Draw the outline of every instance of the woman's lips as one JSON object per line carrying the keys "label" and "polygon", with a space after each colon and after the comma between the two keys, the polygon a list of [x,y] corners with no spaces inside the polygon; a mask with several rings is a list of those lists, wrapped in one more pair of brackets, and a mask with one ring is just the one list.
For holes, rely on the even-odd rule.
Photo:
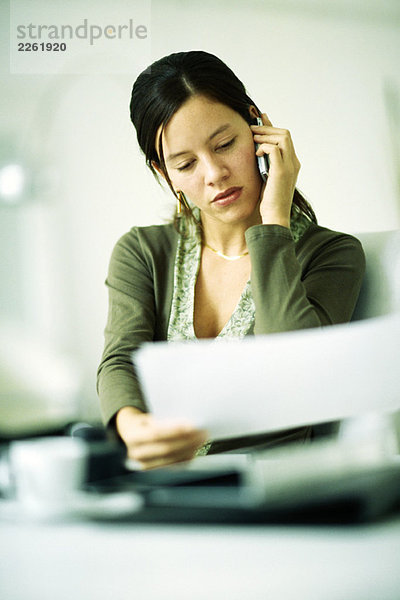
{"label": "woman's lips", "polygon": [[213,204],[220,206],[226,206],[235,202],[240,196],[242,192],[242,187],[232,187],[217,195],[213,200]]}

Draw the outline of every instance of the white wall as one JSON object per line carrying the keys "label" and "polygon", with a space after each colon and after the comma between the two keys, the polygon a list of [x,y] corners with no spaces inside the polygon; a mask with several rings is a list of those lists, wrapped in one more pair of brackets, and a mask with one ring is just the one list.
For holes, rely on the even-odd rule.
{"label": "white wall", "polygon": [[[359,2],[306,0],[194,1],[153,0],[151,9],[152,61],[173,51],[203,49],[221,56],[244,81],[251,96],[277,126],[290,128],[302,166],[298,185],[312,203],[322,225],[350,232],[398,228],[400,224],[400,158],[395,123],[397,106],[388,115],[384,87],[400,98],[400,5],[396,0]],[[97,402],[94,389],[95,371],[101,351],[107,304],[104,282],[110,252],[117,238],[133,225],[162,222],[172,205],[168,192],[163,193],[147,171],[136,144],[128,109],[132,83],[138,73],[107,75],[10,75],[8,64],[8,6],[0,3],[1,47],[0,147],[10,138],[41,174],[50,173],[52,183],[31,207],[20,209],[18,248],[24,257],[25,308],[21,317],[24,327],[53,352],[67,355],[80,371],[83,412],[97,416]]]}

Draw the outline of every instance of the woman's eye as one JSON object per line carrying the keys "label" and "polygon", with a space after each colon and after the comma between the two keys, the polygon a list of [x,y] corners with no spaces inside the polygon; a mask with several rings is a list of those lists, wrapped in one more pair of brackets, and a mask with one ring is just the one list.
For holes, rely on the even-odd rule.
{"label": "woman's eye", "polygon": [[[216,150],[224,150],[231,146],[234,142],[236,138],[236,135],[235,137],[228,141],[224,143],[217,146]],[[178,171],[182,171],[189,170],[193,165],[195,161],[193,160],[189,162],[182,165],[178,167],[176,167]]]}
{"label": "woman's eye", "polygon": [[193,165],[193,161],[190,162],[185,164],[177,168],[178,171],[183,171],[188,169]]}
{"label": "woman's eye", "polygon": [[232,145],[236,138],[232,138],[232,139],[225,143],[217,147],[217,149],[223,149],[227,148]]}

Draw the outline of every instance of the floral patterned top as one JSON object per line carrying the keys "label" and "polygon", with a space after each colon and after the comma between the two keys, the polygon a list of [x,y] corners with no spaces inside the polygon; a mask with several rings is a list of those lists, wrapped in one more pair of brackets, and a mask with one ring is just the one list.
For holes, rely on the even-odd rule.
{"label": "floral patterned top", "polygon": [[[193,340],[197,339],[194,330],[194,302],[195,286],[200,264],[202,245],[200,227],[194,224],[182,219],[181,227],[182,235],[179,236],[175,260],[174,275],[174,289],[167,337],[168,341],[174,341]],[[251,292],[250,280],[248,279],[237,305],[230,318],[215,340],[237,338],[241,339],[252,332],[254,326],[255,312],[255,307]],[[294,240],[298,241],[310,224],[310,220],[295,208],[292,212],[291,223],[291,230]],[[199,220],[199,211],[194,209],[194,216]]]}

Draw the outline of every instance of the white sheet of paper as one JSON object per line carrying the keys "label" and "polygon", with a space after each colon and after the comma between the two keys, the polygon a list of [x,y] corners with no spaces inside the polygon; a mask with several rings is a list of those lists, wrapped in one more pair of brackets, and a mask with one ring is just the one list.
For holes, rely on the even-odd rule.
{"label": "white sheet of paper", "polygon": [[151,412],[161,418],[185,418],[198,426],[206,428],[212,438],[223,438],[283,429],[309,424],[340,419],[370,412],[393,412],[400,408],[400,313],[349,324],[262,336],[250,336],[242,340],[202,340],[190,342],[160,342],[144,344],[133,356],[143,391]]}

